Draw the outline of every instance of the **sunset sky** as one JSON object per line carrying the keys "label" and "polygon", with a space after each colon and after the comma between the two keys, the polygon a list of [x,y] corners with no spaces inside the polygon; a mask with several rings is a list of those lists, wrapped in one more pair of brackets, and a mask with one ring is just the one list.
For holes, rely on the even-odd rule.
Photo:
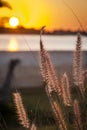
{"label": "sunset sky", "polygon": [[[0,8],[0,17],[10,17],[14,16],[18,18],[21,26],[23,26],[27,28],[31,28],[32,27],[37,29],[42,27],[40,26],[46,25],[46,29],[49,30],[60,29],[69,30],[67,29],[74,30],[80,29],[80,26],[75,17],[72,13],[70,9],[64,4],[63,0],[3,0],[9,2],[10,5],[12,6],[13,10],[9,10],[8,8]],[[68,5],[72,8],[73,8],[73,10],[78,17],[82,25],[87,32],[87,0],[65,0]]]}

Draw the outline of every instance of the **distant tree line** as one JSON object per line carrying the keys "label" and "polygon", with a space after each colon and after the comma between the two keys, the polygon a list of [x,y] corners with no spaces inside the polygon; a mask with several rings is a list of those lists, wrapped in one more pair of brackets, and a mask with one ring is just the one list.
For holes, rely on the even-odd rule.
{"label": "distant tree line", "polygon": [[[40,34],[40,30],[38,29],[31,28],[25,29],[24,27],[20,26],[16,27],[18,28],[8,28],[0,27],[0,34]],[[75,31],[67,30],[66,31],[61,29],[62,30],[56,30],[49,32],[51,31],[46,31],[45,29],[44,34],[47,35],[75,35],[78,33],[76,32],[81,32],[82,35],[87,36],[87,32],[83,31],[82,32],[78,30],[79,31]]]}

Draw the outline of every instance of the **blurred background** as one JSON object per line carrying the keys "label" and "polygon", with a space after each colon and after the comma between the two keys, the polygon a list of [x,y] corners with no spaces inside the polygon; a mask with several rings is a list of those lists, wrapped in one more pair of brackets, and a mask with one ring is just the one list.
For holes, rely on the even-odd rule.
{"label": "blurred background", "polygon": [[[14,73],[15,73],[16,81],[17,81],[16,86],[41,86],[42,82],[40,74],[39,63],[39,49],[40,51],[39,43],[40,35],[39,37],[40,32],[40,28],[44,25],[46,25],[42,38],[44,46],[50,53],[52,60],[53,63],[57,70],[57,72],[62,73],[70,68],[71,71],[72,67],[73,57],[73,52],[75,49],[76,42],[77,38],[77,33],[81,31],[82,39],[82,50],[84,51],[83,58],[83,62],[85,67],[87,65],[86,61],[87,55],[87,25],[86,27],[87,19],[86,14],[87,10],[86,6],[87,2],[86,0],[79,0],[74,1],[72,0],[67,1],[65,0],[18,0],[20,1],[14,0],[16,1],[10,0],[0,0],[0,78],[1,80],[0,85],[1,87],[4,81],[8,70],[9,64],[12,59],[17,59],[21,60],[21,62],[17,67]],[[66,69],[63,70],[61,66],[63,65],[64,64]],[[60,67],[62,69],[57,69]],[[34,80],[36,82],[33,82],[33,78]]]}
{"label": "blurred background", "polygon": [[[87,0],[0,0],[0,129],[5,130],[3,129],[12,130],[22,130],[23,128],[19,125],[19,121],[17,119],[16,110],[14,109],[14,105],[12,97],[12,92],[17,90],[21,93],[27,113],[32,122],[35,121],[36,125],[38,126],[38,130],[53,130],[57,129],[52,113],[50,105],[44,89],[44,83],[41,76],[40,67],[40,29],[44,26],[46,26],[43,32],[42,39],[43,44],[45,48],[48,52],[51,58],[54,67],[58,77],[60,83],[62,75],[66,72],[69,77],[70,84],[72,80],[73,56],[74,52],[77,41],[77,33],[79,32],[81,33],[82,51],[82,58],[83,70],[87,70],[87,12]],[[83,112],[83,117],[84,127],[87,128],[84,118],[85,117],[86,107],[82,108]],[[70,130],[72,130],[72,121],[70,125]]]}

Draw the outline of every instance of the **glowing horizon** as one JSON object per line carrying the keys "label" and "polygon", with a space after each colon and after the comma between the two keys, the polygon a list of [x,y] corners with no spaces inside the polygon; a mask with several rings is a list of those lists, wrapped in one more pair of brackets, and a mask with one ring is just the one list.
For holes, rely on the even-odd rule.
{"label": "glowing horizon", "polygon": [[[8,0],[7,2],[12,6],[12,10],[10,10],[6,8],[0,8],[0,17],[16,17],[18,18],[20,22],[20,26],[22,26],[26,28],[33,28],[38,29],[42,27],[44,25],[46,25],[46,29],[48,30],[52,30],[59,29],[68,30],[68,29],[73,31],[76,30],[81,29],[79,23],[78,23],[76,18],[75,17],[72,13],[70,9],[64,4],[63,0],[18,0],[20,1],[16,0],[14,1],[12,0]],[[86,32],[87,30],[87,24],[86,26],[87,21],[87,17],[86,15],[87,9],[86,4],[87,6],[87,0],[79,0],[74,1],[72,0],[65,0],[70,7],[73,8],[74,11],[78,17],[82,25],[85,29]],[[4,25],[7,27],[10,25],[7,23]]]}

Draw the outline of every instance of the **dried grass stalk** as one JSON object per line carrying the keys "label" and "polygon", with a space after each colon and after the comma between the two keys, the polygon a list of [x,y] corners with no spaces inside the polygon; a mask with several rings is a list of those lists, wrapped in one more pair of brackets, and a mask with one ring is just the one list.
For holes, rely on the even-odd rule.
{"label": "dried grass stalk", "polygon": [[79,107],[79,104],[77,100],[74,100],[74,108],[75,120],[75,125],[77,130],[83,130],[82,126],[81,115]]}
{"label": "dried grass stalk", "polygon": [[84,83],[82,71],[82,56],[81,43],[82,45],[80,33],[79,34],[78,32],[77,39],[76,49],[74,53],[73,66],[73,74],[74,84],[78,87],[83,98],[85,97],[85,92]]}
{"label": "dried grass stalk", "polygon": [[18,117],[19,122],[23,127],[28,128],[30,127],[30,122],[28,118],[24,107],[23,104],[21,96],[19,92],[15,92],[14,94],[13,92],[14,101],[16,108],[16,110]]}
{"label": "dried grass stalk", "polygon": [[50,90],[58,92],[59,95],[61,95],[61,89],[58,83],[58,79],[56,75],[56,73],[52,64],[48,53],[44,48],[42,42],[42,40],[40,40],[40,57],[41,65],[40,63],[41,73],[44,80],[48,85],[49,86],[52,88]]}
{"label": "dried grass stalk", "polygon": [[52,109],[55,119],[60,130],[67,130],[67,128],[63,115],[61,110],[58,104],[58,103],[55,102],[52,97],[51,94],[50,94],[48,89],[46,85],[46,89],[45,87],[47,95],[49,99]]}
{"label": "dried grass stalk", "polygon": [[85,85],[84,84],[87,73],[87,70],[83,70],[85,71],[82,71],[81,77],[81,81],[79,87],[81,93],[83,98],[85,98]]}
{"label": "dried grass stalk", "polygon": [[62,88],[62,95],[64,103],[66,106],[71,106],[71,99],[70,88],[69,81],[68,77],[66,73],[65,72],[62,78],[62,86],[61,84]]}
{"label": "dried grass stalk", "polygon": [[77,36],[77,41],[76,48],[74,52],[73,66],[73,74],[74,84],[77,86],[79,86],[81,82],[81,78],[82,66],[82,53],[81,46],[82,42],[81,44],[81,37],[79,32]]}
{"label": "dried grass stalk", "polygon": [[45,50],[44,52],[43,47],[42,40],[40,40],[40,68],[42,76],[44,81],[46,81],[46,68],[45,61],[46,63],[45,54]]}

